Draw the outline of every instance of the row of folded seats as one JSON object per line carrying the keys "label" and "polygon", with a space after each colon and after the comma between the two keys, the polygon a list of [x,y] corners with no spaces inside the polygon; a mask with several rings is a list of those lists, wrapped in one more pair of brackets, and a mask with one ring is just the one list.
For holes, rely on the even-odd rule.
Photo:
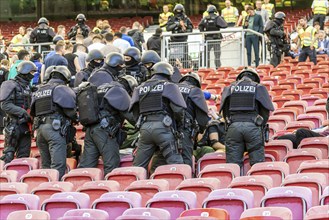
{"label": "row of folded seats", "polygon": [[[139,167],[129,167],[117,168],[107,175],[104,181],[102,170],[96,168],[74,169],[64,176],[61,182],[57,181],[59,173],[55,170],[39,169],[30,171],[19,178],[21,182],[17,182],[17,170],[6,170],[1,172],[1,180],[7,180],[7,183],[1,183],[0,194],[3,198],[0,202],[1,214],[1,219],[5,219],[8,214],[17,209],[11,208],[16,200],[26,200],[25,198],[32,198],[36,202],[27,202],[28,205],[35,204],[34,209],[41,209],[49,212],[53,219],[61,217],[67,209],[72,209],[71,199],[82,200],[74,208],[88,208],[101,209],[107,211],[112,219],[120,216],[127,207],[151,207],[167,209],[171,215],[172,219],[176,219],[184,210],[195,208],[224,208],[229,214],[231,219],[238,219],[243,211],[254,207],[271,206],[287,207],[293,212],[293,219],[302,219],[308,209],[314,206],[329,204],[329,189],[328,185],[329,169],[329,159],[311,160],[302,162],[297,170],[297,174],[290,171],[289,163],[279,161],[273,162],[267,162],[256,164],[248,171],[247,176],[240,176],[240,167],[235,164],[217,163],[208,165],[201,169],[197,178],[192,178],[192,169],[187,165],[166,165],[158,167],[149,179],[147,179],[147,171]],[[218,158],[222,159],[225,155],[217,154]]]}

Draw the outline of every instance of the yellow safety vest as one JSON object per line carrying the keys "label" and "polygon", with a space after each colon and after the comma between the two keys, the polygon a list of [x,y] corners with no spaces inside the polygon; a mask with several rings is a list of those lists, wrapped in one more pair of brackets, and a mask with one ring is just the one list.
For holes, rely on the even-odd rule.
{"label": "yellow safety vest", "polygon": [[320,0],[315,0],[313,5],[314,9],[313,10],[314,14],[322,14],[326,15],[327,13],[327,8],[325,2],[326,1]]}
{"label": "yellow safety vest", "polygon": [[317,41],[314,41],[315,37],[316,29],[314,27],[310,26],[309,26],[304,30],[305,29],[300,29],[298,33],[301,40],[301,43],[302,47],[306,47],[313,46],[316,48],[317,48]]}
{"label": "yellow safety vest", "polygon": [[242,11],[241,13],[242,17],[242,27],[244,25],[246,17],[248,16],[248,13],[246,11]]}
{"label": "yellow safety vest", "polygon": [[274,7],[274,4],[270,3],[266,4],[264,4],[262,5],[262,9],[265,9],[267,11],[270,18],[272,17],[272,11]]}
{"label": "yellow safety vest", "polygon": [[[159,17],[159,19],[164,17],[169,18],[169,17],[175,15],[171,12],[166,12],[168,13],[161,13]],[[160,22],[159,20],[159,25],[160,27],[164,27],[167,23],[167,21],[164,21]]]}
{"label": "yellow safety vest", "polygon": [[230,7],[229,9],[227,8],[222,9],[222,16],[227,23],[236,23],[237,19],[236,14],[235,16],[235,11],[238,10],[234,7]]}

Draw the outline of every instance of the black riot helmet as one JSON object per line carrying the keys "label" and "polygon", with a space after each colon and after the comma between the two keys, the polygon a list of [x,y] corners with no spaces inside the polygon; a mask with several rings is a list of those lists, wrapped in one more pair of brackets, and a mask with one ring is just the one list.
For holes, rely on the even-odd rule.
{"label": "black riot helmet", "polygon": [[144,52],[141,58],[141,62],[144,64],[152,63],[153,64],[160,62],[161,60],[160,56],[153,50],[149,50]]}
{"label": "black riot helmet", "polygon": [[106,57],[105,62],[108,66],[112,67],[116,67],[124,64],[124,58],[122,54],[117,52],[113,52],[109,53]]}
{"label": "black riot helmet", "polygon": [[84,14],[78,14],[75,20],[79,22],[85,22],[86,20],[86,18]]}
{"label": "black riot helmet", "polygon": [[213,5],[209,5],[207,8],[207,12],[210,13],[216,13],[217,12],[217,8]]}
{"label": "black riot helmet", "polygon": [[176,6],[175,4],[174,11],[173,9],[174,14],[180,14],[185,12],[185,9],[183,5],[181,4],[177,4]]}
{"label": "black riot helmet", "polygon": [[171,65],[167,62],[161,61],[163,62],[159,62],[155,64],[152,68],[152,75],[159,74],[165,75],[168,76],[172,76],[174,71],[172,65]]}
{"label": "black riot helmet", "polygon": [[49,25],[49,21],[44,17],[41,17],[38,21],[38,25],[42,24],[43,23],[47,25]]}
{"label": "black riot helmet", "polygon": [[104,59],[104,55],[101,51],[97,49],[94,49],[90,51],[89,52],[86,58],[86,62],[89,62],[93,60],[102,60]]}
{"label": "black riot helmet", "polygon": [[[196,73],[193,72],[186,74],[181,78],[179,82],[189,81],[194,85],[195,85],[200,88],[201,88],[201,81],[199,75]],[[192,79],[192,83],[191,81]]]}
{"label": "black riot helmet", "polygon": [[274,16],[275,19],[283,21],[285,20],[286,16],[284,12],[276,12]]}
{"label": "black riot helmet", "polygon": [[57,65],[59,66],[51,66],[47,68],[45,72],[44,79],[45,81],[49,80],[54,73],[58,73],[62,75],[66,80],[67,82],[70,81],[71,77],[71,73],[67,67],[68,66],[61,65]]}
{"label": "black riot helmet", "polygon": [[33,72],[37,71],[37,67],[36,66],[33,62],[29,61],[24,61],[20,63],[19,64],[17,67],[17,71],[19,74],[26,75],[32,72]]}
{"label": "black riot helmet", "polygon": [[133,76],[129,75],[125,75],[119,78],[119,83],[120,83],[125,87],[126,91],[130,94],[134,91],[135,87],[139,86],[137,81]]}
{"label": "black riot helmet", "polygon": [[236,81],[238,81],[242,79],[243,77],[247,77],[257,83],[260,83],[260,78],[256,71],[252,69],[246,68],[245,69],[241,71],[239,75],[237,76]]}
{"label": "black riot helmet", "polygon": [[140,62],[141,60],[140,50],[135,47],[131,47],[127,49],[126,49],[123,54],[124,56],[128,56],[134,59],[135,61]]}

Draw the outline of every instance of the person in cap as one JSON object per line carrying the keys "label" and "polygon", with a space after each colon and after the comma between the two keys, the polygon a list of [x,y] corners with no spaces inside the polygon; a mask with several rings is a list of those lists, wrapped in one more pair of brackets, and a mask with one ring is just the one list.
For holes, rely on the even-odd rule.
{"label": "person in cap", "polygon": [[33,74],[37,71],[37,68],[33,62],[29,61],[22,61],[17,67],[18,74],[12,79],[3,82],[0,88],[0,99],[1,109],[5,112],[6,116],[4,124],[4,132],[5,138],[3,155],[0,159],[7,163],[11,162],[13,160],[16,152],[16,158],[30,157],[31,139],[31,130],[29,125],[32,123],[31,118],[28,112],[30,108],[31,98],[32,93],[30,83],[33,78]]}
{"label": "person in cap", "polygon": [[[86,135],[84,141],[84,149],[79,166],[79,168],[90,168],[97,167],[99,158],[101,155],[104,165],[104,175],[108,174],[115,168],[119,167],[120,159],[119,149],[126,138],[127,134],[122,130],[123,124],[126,119],[132,124],[134,124],[134,120],[131,113],[128,112],[131,100],[131,96],[134,89],[138,84],[135,78],[128,75],[126,75],[119,78],[118,81],[113,81],[110,83],[105,83],[97,87],[97,96],[98,104],[97,109],[99,117],[97,121],[86,126]],[[83,89],[87,86],[89,82],[80,83],[79,89]],[[80,115],[87,115],[83,112],[88,108],[81,108],[79,111]],[[79,96],[79,98],[83,99],[88,97]]]}
{"label": "person in cap", "polygon": [[226,127],[225,147],[226,153],[226,162],[238,164],[242,169],[244,152],[247,151],[249,156],[251,167],[253,164],[265,161],[264,144],[265,138],[263,132],[269,117],[269,113],[274,110],[274,108],[266,87],[260,84],[260,79],[256,71],[252,69],[244,69],[237,77],[235,82],[224,88],[222,95],[221,103],[219,112],[223,115],[225,121]]}
{"label": "person in cap", "polygon": [[82,34],[84,38],[87,38],[90,31],[90,27],[89,26],[85,24],[86,20],[86,18],[84,14],[78,14],[75,20],[76,20],[77,24],[70,29],[67,35],[69,39],[74,40],[75,40],[75,36],[78,34]]}
{"label": "person in cap", "polygon": [[135,153],[135,157],[133,163],[134,166],[143,167],[147,169],[149,163],[154,153],[159,150],[162,155],[165,159],[167,164],[183,164],[183,159],[181,153],[182,149],[179,144],[179,140],[182,136],[181,132],[177,128],[183,128],[186,105],[185,101],[177,85],[170,82],[170,78],[173,73],[173,68],[168,62],[159,62],[152,67],[152,78],[143,83],[134,90],[129,111],[132,112],[136,121],[136,128],[139,129],[140,135]]}
{"label": "person in cap", "polygon": [[[213,5],[209,5],[207,9],[208,15],[202,19],[198,26],[200,31],[202,32],[209,31],[218,31],[222,28],[227,28],[227,24],[225,20],[220,16],[218,16],[217,12],[217,8]],[[206,44],[208,45],[207,55],[208,59],[208,67],[210,67],[210,52],[213,48],[214,51],[215,61],[215,67],[218,68],[221,66],[220,56],[221,54],[221,41],[219,41],[223,38],[221,33],[216,33],[218,34],[206,34],[205,37]],[[207,41],[210,40],[210,42]]]}
{"label": "person in cap", "polygon": [[74,87],[78,87],[81,83],[87,81],[93,71],[103,66],[104,62],[104,57],[103,53],[99,50],[97,49],[96,49],[89,51],[89,52],[87,56],[86,61],[88,63],[87,67],[83,69],[76,74],[76,77],[74,83]]}
{"label": "person in cap", "polygon": [[41,168],[46,169],[56,169],[59,173],[59,180],[65,174],[66,166],[67,146],[69,134],[69,126],[77,121],[76,106],[76,94],[71,88],[67,86],[71,78],[71,74],[66,66],[50,66],[46,71],[45,77],[49,78],[47,83],[40,86],[37,91],[33,93],[31,108],[31,114],[34,118],[33,129],[37,131],[37,145],[39,149],[41,157]]}
{"label": "person in cap", "polygon": [[269,63],[275,67],[280,64],[282,57],[282,55],[285,49],[286,42],[285,37],[286,39],[286,35],[284,31],[284,23],[286,16],[283,12],[278,12],[274,14],[274,19],[269,21],[266,25],[264,31],[267,35],[270,41],[271,61]]}
{"label": "person in cap", "polygon": [[131,47],[125,50],[123,54],[124,55],[125,63],[125,74],[133,76],[137,81],[139,85],[140,84],[146,80],[147,74],[147,70],[143,64],[141,62],[141,55],[139,49],[138,49],[135,47]]}
{"label": "person in cap", "polygon": [[[55,35],[56,35],[54,31],[50,26],[49,28],[49,22],[45,17],[41,17],[38,21],[38,26],[35,28],[33,30],[30,36],[30,43],[45,43],[52,42]],[[43,51],[49,51],[50,49],[50,45],[45,45],[41,46],[41,50],[40,54]],[[35,49],[37,50],[37,46]]]}

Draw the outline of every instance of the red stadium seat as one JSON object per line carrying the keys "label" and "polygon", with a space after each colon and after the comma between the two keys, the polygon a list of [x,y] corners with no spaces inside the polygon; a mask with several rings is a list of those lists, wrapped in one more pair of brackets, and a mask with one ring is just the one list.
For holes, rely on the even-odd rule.
{"label": "red stadium seat", "polygon": [[213,164],[226,163],[226,154],[221,152],[213,152],[215,153],[210,153],[206,154],[198,160],[197,167],[197,173],[200,173],[201,169],[202,171],[204,167],[208,165]]}
{"label": "red stadium seat", "polygon": [[273,97],[272,100],[273,102],[277,103],[278,107],[279,108],[283,107],[284,103],[289,101],[293,101],[294,100],[294,96],[290,95],[285,96],[279,95],[277,95]]}
{"label": "red stadium seat", "polygon": [[233,188],[231,189],[223,189],[215,190],[209,194],[208,198],[206,198],[203,204],[204,209],[205,208],[218,208],[226,210],[229,213],[230,219],[239,219],[243,211],[247,210],[245,209],[253,208],[254,201],[254,197],[253,193],[249,190],[245,189],[238,189]]}
{"label": "red stadium seat", "polygon": [[7,183],[1,183],[0,192],[0,198],[7,195],[16,194],[23,194],[28,193],[28,185],[26,183],[16,182],[9,182]]}
{"label": "red stadium seat", "polygon": [[325,118],[327,119],[328,118],[328,114],[326,110],[326,107],[324,106],[310,106],[306,108],[306,113],[310,114],[311,113],[321,113],[324,117]]}
{"label": "red stadium seat", "polygon": [[73,209],[75,210],[70,210],[64,213],[64,217],[79,217],[82,219],[80,220],[84,220],[85,217],[89,217],[93,219],[102,220],[107,220],[110,218],[108,213],[102,210],[90,209]]}
{"label": "red stadium seat", "polygon": [[28,220],[32,219],[37,220],[50,220],[50,216],[48,212],[37,210],[23,210],[19,211],[14,211],[9,214],[7,218],[7,220]]}
{"label": "red stadium seat", "polygon": [[291,89],[289,85],[275,85],[277,86],[273,86],[271,91],[274,91],[275,92],[277,96],[281,95],[283,91]]}
{"label": "red stadium seat", "polygon": [[297,108],[299,112],[298,114],[300,114],[304,113],[307,107],[308,107],[308,103],[306,101],[300,100],[298,101],[289,101],[284,103],[283,106],[285,108],[289,108],[294,107],[292,108]]}
{"label": "red stadium seat", "polygon": [[123,190],[133,182],[137,180],[141,180],[146,179],[147,173],[145,169],[141,167],[119,167],[121,168],[116,168],[109,173],[105,176],[105,180],[112,180],[117,181],[120,185],[120,190]]}
{"label": "red stadium seat", "polygon": [[0,171],[0,183],[11,182],[17,182],[18,178],[17,179],[18,173],[16,170],[6,170],[8,171],[4,170],[6,171]]}
{"label": "red stadium seat", "polygon": [[73,170],[72,170],[67,174],[66,174],[62,177],[62,181],[69,182],[73,183],[74,187],[74,191],[75,190],[86,182],[91,181],[97,181],[103,179],[103,171],[97,168],[78,168]]}
{"label": "red stadium seat", "polygon": [[121,215],[124,216],[135,216],[133,217],[140,216],[147,216],[152,217],[152,219],[172,220],[171,219],[170,213],[166,210],[159,208],[132,208],[127,210]]}
{"label": "red stadium seat", "polygon": [[292,186],[288,186],[284,187],[278,187],[270,189],[267,193],[263,198],[261,203],[263,207],[285,207],[290,209],[293,215],[293,219],[302,219],[305,215],[308,208],[312,207],[312,191],[306,187]]}
{"label": "red stadium seat", "polygon": [[187,179],[192,178],[192,171],[190,166],[185,164],[172,164],[170,165],[163,165],[156,168],[154,173],[152,174],[151,179],[164,179],[168,180],[169,184],[169,190],[174,190],[183,180]]}
{"label": "red stadium seat", "polygon": [[277,151],[279,155],[280,161],[284,161],[283,160],[287,153],[293,149],[293,145],[291,141],[289,140],[272,140],[265,144],[265,150],[272,150]]}
{"label": "red stadium seat", "polygon": [[329,94],[328,89],[316,88],[315,88],[310,90],[310,94],[315,94],[313,95],[318,94],[323,95],[323,97],[328,98],[328,92]]}
{"label": "red stadium seat", "polygon": [[[250,169],[251,168],[250,163],[250,159],[248,154],[244,156],[243,161],[243,174],[246,175]],[[265,162],[273,162],[275,161],[275,157],[271,154],[269,154],[265,153]]]}
{"label": "red stadium seat", "polygon": [[315,101],[314,104],[315,106],[322,105],[326,105],[327,101],[326,99],[319,99]]}
{"label": "red stadium seat", "polygon": [[279,127],[280,130],[283,130],[286,125],[291,121],[291,118],[289,116],[281,115],[271,115],[269,118],[268,123],[277,123]]}
{"label": "red stadium seat", "polygon": [[292,132],[296,130],[301,128],[310,129],[310,130],[315,128],[315,126],[314,122],[310,121],[293,121],[289,123],[288,124],[285,128],[285,130]]}
{"label": "red stadium seat", "polygon": [[181,213],[180,217],[192,216],[195,217],[207,217],[224,220],[229,220],[230,218],[230,217],[227,211],[223,209],[209,208],[196,208],[198,209],[193,209],[187,210],[182,213]]}
{"label": "red stadium seat", "polygon": [[282,115],[289,116],[291,121],[297,120],[296,119],[298,114],[298,110],[291,107],[289,108],[284,108],[276,109],[273,113],[273,115],[277,115],[281,116]]}
{"label": "red stadium seat", "polygon": [[317,160],[322,159],[322,155],[321,150],[312,148],[306,148],[302,149],[294,149],[291,151],[289,151],[283,161],[289,164],[289,173],[291,174],[296,173],[300,165],[303,161],[310,160]]}
{"label": "red stadium seat", "polygon": [[318,160],[306,161],[302,162],[297,172],[298,173],[321,173],[327,176],[326,177],[328,180],[329,178],[329,159],[321,159],[323,160]]}
{"label": "red stadium seat", "polygon": [[292,211],[291,213],[290,209],[283,207],[262,207],[260,208],[254,208],[246,210],[242,213],[240,220],[293,220],[292,215]]}
{"label": "red stadium seat", "polygon": [[290,74],[290,72],[289,71],[281,70],[274,70],[276,71],[271,70],[270,75],[271,76],[277,78],[279,80],[283,80],[287,78],[287,76],[291,75]]}
{"label": "red stadium seat", "polygon": [[322,83],[322,79],[314,78],[305,78],[303,83],[305,84],[303,85],[312,84],[310,85],[315,85],[315,88],[320,88],[320,86]]}
{"label": "red stadium seat", "polygon": [[327,186],[323,191],[322,196],[321,196],[319,204],[323,206],[324,205],[329,205],[329,186]]}
{"label": "red stadium seat", "polygon": [[59,172],[57,170],[53,169],[35,169],[37,170],[32,170],[25,174],[20,178],[20,181],[28,184],[28,192],[31,192],[32,189],[36,187],[41,183],[45,182],[49,182],[58,181],[59,176]]}
{"label": "red stadium seat", "polygon": [[329,140],[327,137],[309,137],[311,138],[306,138],[301,141],[298,147],[299,148],[303,149],[304,148],[313,148],[318,149],[322,151],[322,156],[324,159],[329,157],[328,156]]}
{"label": "red stadium seat", "polygon": [[324,205],[322,206],[314,206],[308,210],[304,219],[307,220],[327,220],[329,217],[329,212],[328,214],[329,206],[329,205]]}
{"label": "red stadium seat", "polygon": [[314,64],[313,62],[300,62],[296,65],[298,66],[301,67],[299,66],[304,66],[308,68],[309,69],[313,69],[311,68],[315,65]]}
{"label": "red stadium seat", "polygon": [[282,95],[285,96],[293,96],[294,98],[294,100],[300,100],[301,96],[304,94],[303,90],[295,89],[297,90],[286,90],[282,92]]}
{"label": "red stadium seat", "polygon": [[324,118],[322,114],[318,113],[314,113],[310,114],[299,114],[297,117],[297,121],[311,121],[315,124],[315,128],[317,128],[321,127],[322,123],[324,120]]}
{"label": "red stadium seat", "polygon": [[9,163],[5,165],[4,170],[14,170],[18,171],[18,179],[20,179],[22,175],[27,173],[31,170],[36,169],[38,169],[38,160],[35,158],[18,158],[20,159],[15,159],[13,160]]}
{"label": "red stadium seat", "polygon": [[313,106],[314,102],[319,99],[323,98],[322,94],[321,96],[317,95],[306,95],[304,94],[301,98],[301,100],[304,100],[308,102],[308,106]]}

